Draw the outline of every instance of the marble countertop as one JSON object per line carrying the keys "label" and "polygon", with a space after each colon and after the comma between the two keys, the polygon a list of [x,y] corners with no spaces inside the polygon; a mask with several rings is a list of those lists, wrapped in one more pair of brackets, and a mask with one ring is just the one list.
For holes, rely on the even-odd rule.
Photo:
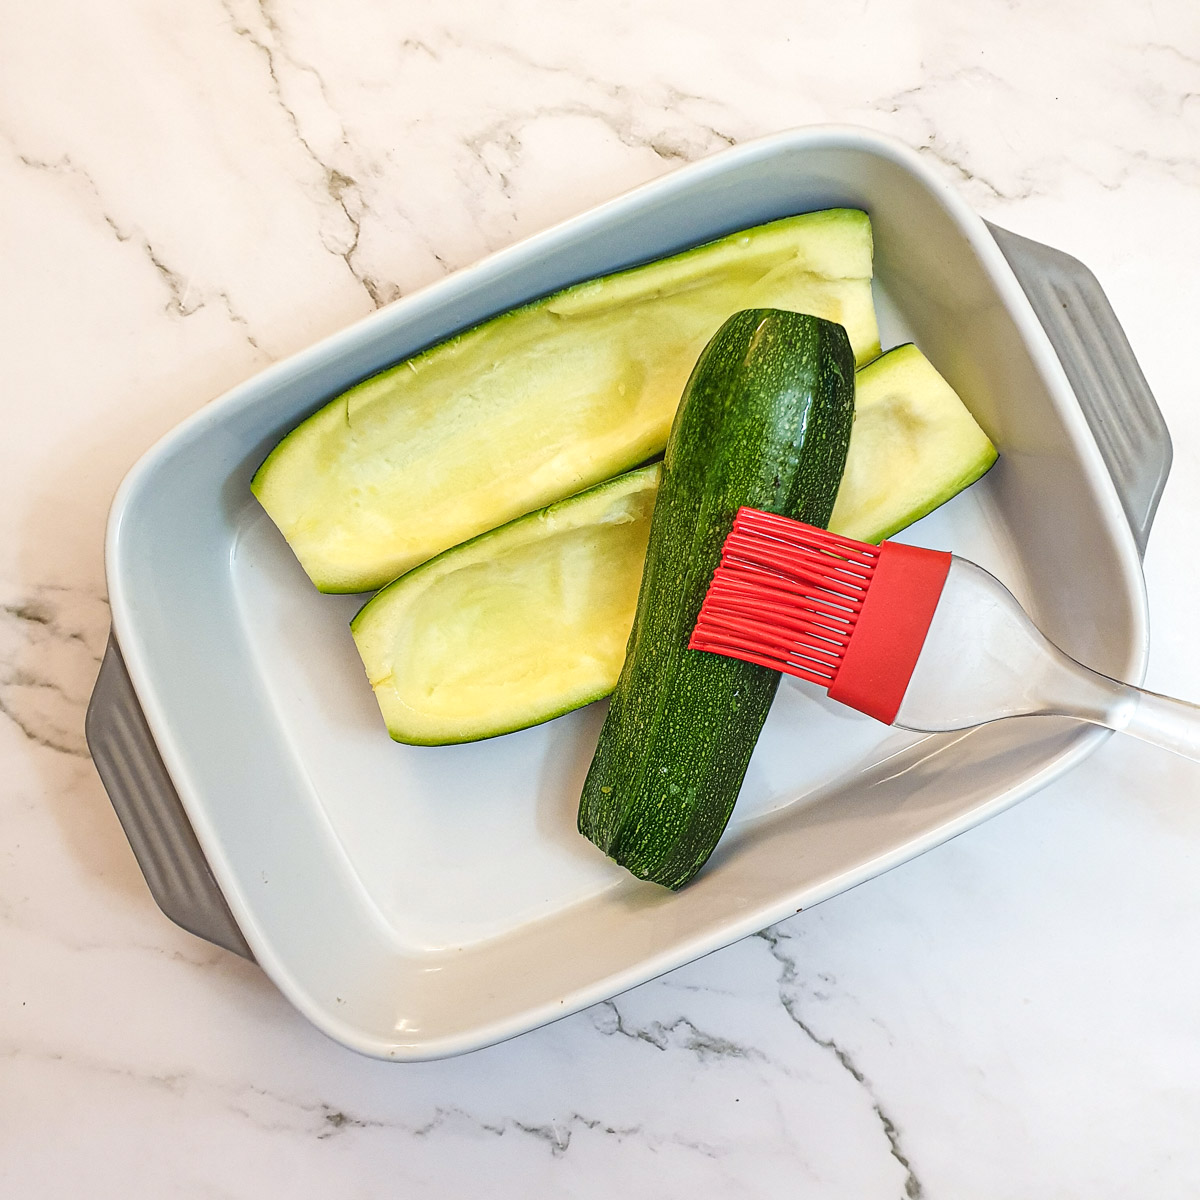
{"label": "marble countertop", "polygon": [[1097,273],[1124,325],[1174,436],[1175,462],[1145,559],[1152,635],[1148,686],[1200,698],[1200,641],[1194,634],[1200,421],[1190,337],[1200,313],[1200,10],[1193,0],[869,3],[838,7],[769,0],[747,11],[669,1],[450,3],[424,10],[370,0],[207,0],[190,6],[48,0],[0,10],[0,297],[6,430],[0,453],[0,1190],[14,1200],[59,1198],[683,1196],[905,1198],[1196,1196],[1200,1177],[1200,766],[1119,738],[1032,799],[924,857],[724,951],[554,1025],[459,1059],[400,1067],[363,1059],[326,1040],[293,1011],[255,967],[172,926],[155,907],[87,754],[81,725],[108,630],[102,551],[107,506],[126,469],[162,432],[255,371],[457,267],[677,166],[760,134],[821,121],[853,122],[904,138],[987,219],[1077,255]]}

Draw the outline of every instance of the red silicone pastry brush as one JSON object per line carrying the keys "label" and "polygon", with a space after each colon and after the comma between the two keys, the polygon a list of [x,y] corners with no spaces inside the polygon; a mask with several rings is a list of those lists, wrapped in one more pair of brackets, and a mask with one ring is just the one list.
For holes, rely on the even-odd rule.
{"label": "red silicone pastry brush", "polygon": [[1010,592],[990,573],[955,555],[887,541],[877,547],[756,509],[742,508],[738,513],[688,646],[749,661],[817,683],[833,698],[890,725],[927,732],[961,729],[1010,716],[1054,713],[1118,730],[1200,761],[1200,707],[1151,693],[1095,672],[1063,653],[1036,628]]}

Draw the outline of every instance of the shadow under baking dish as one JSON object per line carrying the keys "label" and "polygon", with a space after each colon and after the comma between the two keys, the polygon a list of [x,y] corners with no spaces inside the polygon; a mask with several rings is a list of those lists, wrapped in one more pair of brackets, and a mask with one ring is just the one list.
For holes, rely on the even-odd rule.
{"label": "shadow under baking dish", "polygon": [[885,348],[912,338],[956,388],[1001,450],[1001,462],[976,486],[902,536],[972,557],[1005,579],[1056,642],[1099,669],[1136,681],[1145,667],[1145,609],[1137,551],[1117,495],[1051,346],[985,226],[905,148],[872,134],[839,129],[798,131],[738,148],[669,176],[457,274],[252,379],[171,433],[131,471],[115,503],[107,550],[115,632],[156,742],[234,917],[263,968],[310,1020],[348,1046],[387,1058],[426,1058],[472,1049],[606,997],[868,878],[974,825],[1059,774],[1096,744],[1100,734],[1052,719],[1023,719],[968,733],[925,738],[894,732],[830,703],[804,684],[785,681],[756,752],[731,828],[705,871],[678,895],[631,879],[574,832],[576,799],[602,717],[601,705],[484,744],[439,748],[400,747],[387,737],[347,628],[361,598],[319,596],[248,492],[249,477],[271,443],[313,407],[384,364],[512,304],[575,281],[775,217],[844,203],[868,209],[875,225],[877,292]]}

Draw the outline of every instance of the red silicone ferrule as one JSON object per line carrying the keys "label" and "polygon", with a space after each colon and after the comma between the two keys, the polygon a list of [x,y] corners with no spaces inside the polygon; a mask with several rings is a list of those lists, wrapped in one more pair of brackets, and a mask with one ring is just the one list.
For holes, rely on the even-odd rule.
{"label": "red silicone ferrule", "polygon": [[952,561],[952,554],[884,541],[858,618],[836,675],[827,692],[830,697],[887,724],[894,722],[924,643]]}

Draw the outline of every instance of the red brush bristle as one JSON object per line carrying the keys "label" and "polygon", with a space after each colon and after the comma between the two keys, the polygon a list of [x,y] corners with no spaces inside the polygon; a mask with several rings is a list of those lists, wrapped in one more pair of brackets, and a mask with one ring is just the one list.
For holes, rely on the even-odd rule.
{"label": "red brush bristle", "polygon": [[928,632],[953,560],[949,553],[889,542],[876,547],[785,518],[746,508],[739,510],[688,647],[755,663],[822,685],[832,698],[890,725],[896,718]]}
{"label": "red brush bristle", "polygon": [[880,554],[878,548],[783,517],[744,507],[738,512],[688,646],[752,662],[826,686],[836,677]]}

